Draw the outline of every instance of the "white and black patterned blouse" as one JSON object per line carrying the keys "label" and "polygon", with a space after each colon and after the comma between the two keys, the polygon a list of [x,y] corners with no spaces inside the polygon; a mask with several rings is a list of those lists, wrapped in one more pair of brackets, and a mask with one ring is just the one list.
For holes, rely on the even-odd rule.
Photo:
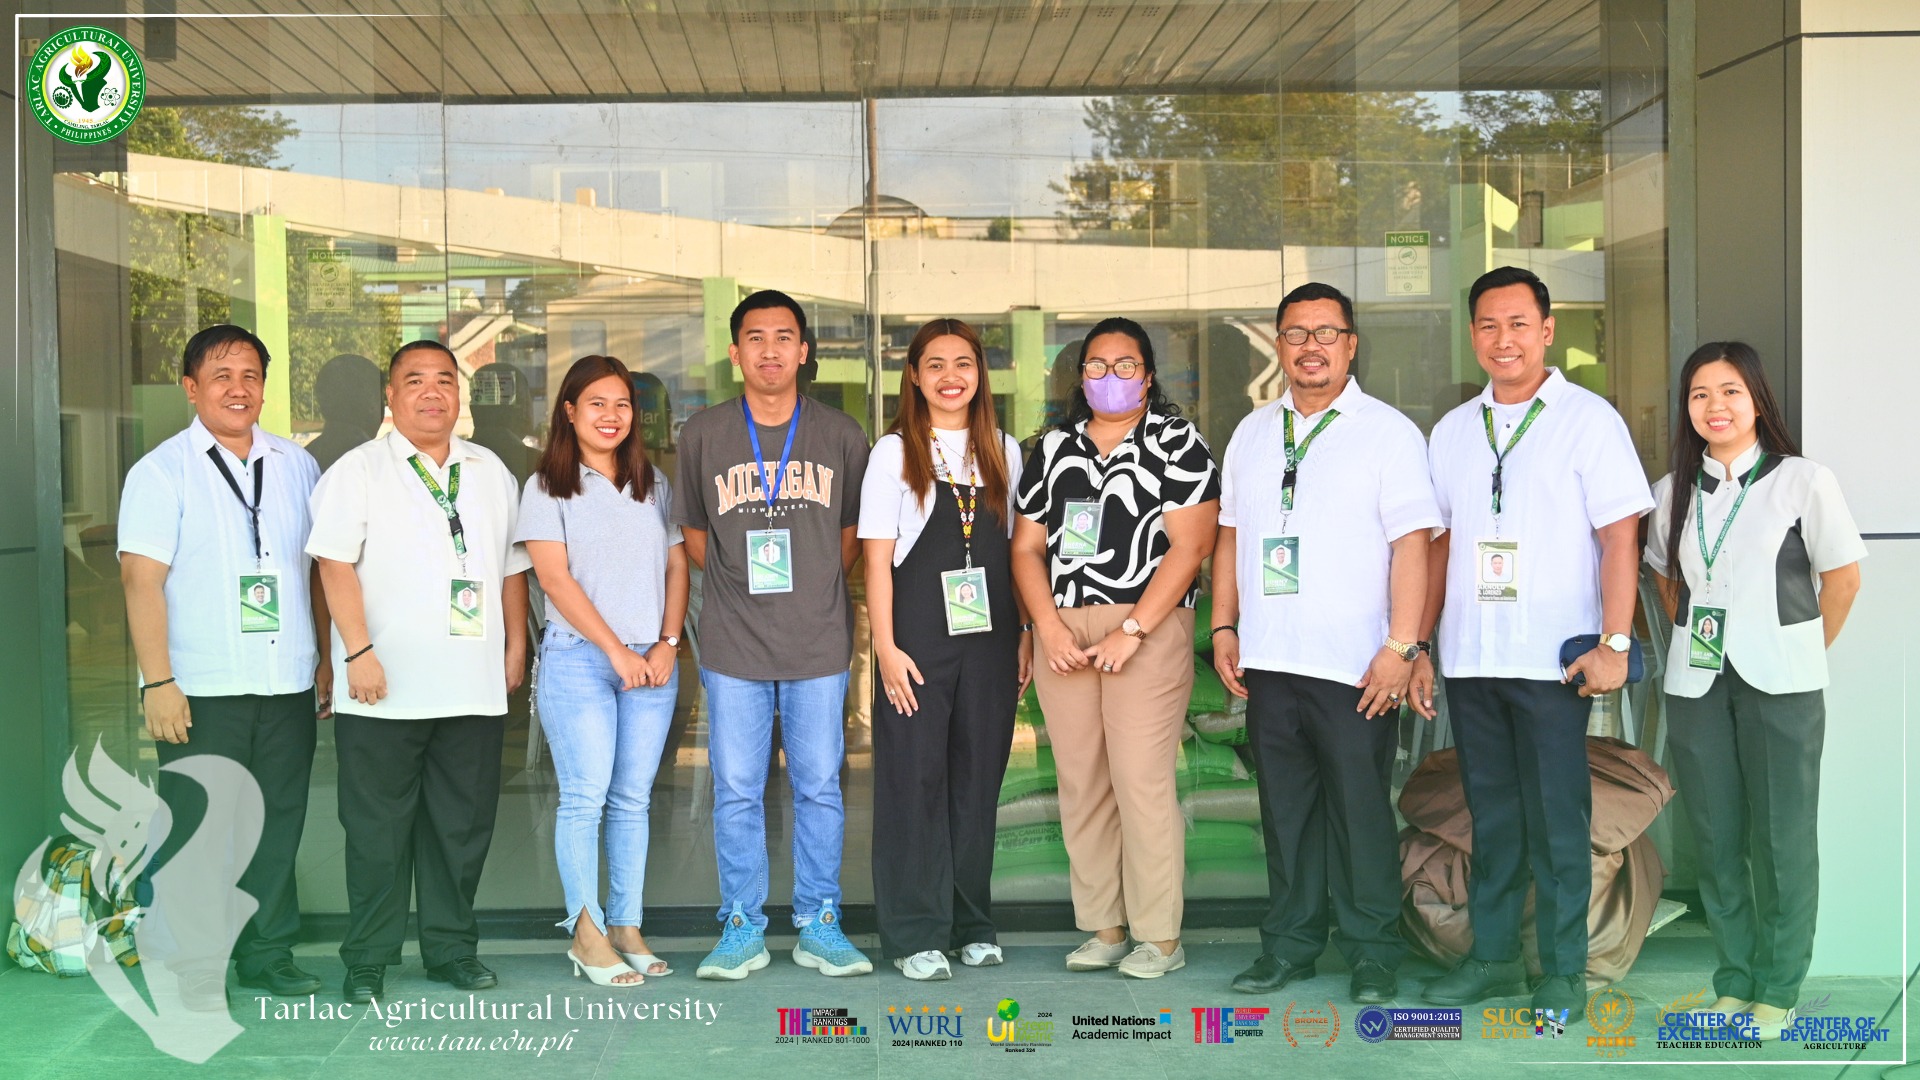
{"label": "white and black patterned blouse", "polygon": [[[1061,608],[1136,603],[1171,546],[1162,521],[1164,513],[1220,498],[1219,474],[1207,444],[1193,424],[1186,419],[1150,413],[1103,461],[1081,422],[1072,430],[1049,430],[1035,446],[1022,471],[1017,511],[1046,528],[1050,583],[1055,603]],[[1067,501],[1097,499],[1103,504],[1098,554],[1082,558],[1060,555]],[[1197,573],[1181,604],[1192,608],[1198,593]]]}

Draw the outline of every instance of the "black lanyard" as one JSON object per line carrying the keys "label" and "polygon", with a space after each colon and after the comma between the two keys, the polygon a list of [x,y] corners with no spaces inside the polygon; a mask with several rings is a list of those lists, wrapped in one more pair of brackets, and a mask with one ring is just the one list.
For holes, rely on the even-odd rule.
{"label": "black lanyard", "polygon": [[228,486],[249,516],[253,549],[257,569],[262,563],[262,543],[260,529],[260,518],[263,488],[264,462],[263,454],[257,454],[252,461],[253,485],[253,501],[250,505],[244,496],[238,483],[220,453],[218,445],[208,447],[207,452]]}

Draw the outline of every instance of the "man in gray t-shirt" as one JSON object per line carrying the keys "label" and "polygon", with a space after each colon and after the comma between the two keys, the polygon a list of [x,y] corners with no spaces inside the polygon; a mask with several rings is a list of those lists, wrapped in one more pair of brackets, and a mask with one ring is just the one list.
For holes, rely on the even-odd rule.
{"label": "man in gray t-shirt", "polygon": [[864,433],[850,416],[798,395],[797,377],[808,355],[804,311],[789,296],[770,290],[749,295],[732,313],[730,358],[739,367],[746,393],[692,416],[682,429],[673,520],[681,526],[689,558],[704,570],[704,597],[697,628],[702,684],[707,694],[722,937],[698,969],[699,978],[741,979],[770,962],[764,941],[768,860],[764,801],[776,709],[794,801],[794,923],[800,932],[793,960],[830,976],[868,974],[872,962],[846,939],[839,925],[839,873],[845,820],[838,775],[843,762],[844,703],[852,650],[853,618],[846,579],[857,553],[858,500],[869,449]]}

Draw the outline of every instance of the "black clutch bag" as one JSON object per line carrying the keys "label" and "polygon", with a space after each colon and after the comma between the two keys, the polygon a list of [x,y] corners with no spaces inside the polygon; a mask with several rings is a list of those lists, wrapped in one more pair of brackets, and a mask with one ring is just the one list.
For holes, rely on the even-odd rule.
{"label": "black clutch bag", "polygon": [[[1601,646],[1601,636],[1597,634],[1573,636],[1562,643],[1559,655],[1559,662],[1563,671],[1581,656]],[[1644,660],[1640,640],[1630,637],[1630,646],[1627,654],[1629,667],[1627,683],[1636,683],[1642,680],[1645,674]],[[1577,687],[1585,685],[1585,675],[1575,674],[1572,684]]]}

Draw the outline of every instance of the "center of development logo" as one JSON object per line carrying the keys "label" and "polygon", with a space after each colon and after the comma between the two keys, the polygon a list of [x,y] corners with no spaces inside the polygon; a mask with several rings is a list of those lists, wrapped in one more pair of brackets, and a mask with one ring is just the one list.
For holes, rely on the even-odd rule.
{"label": "center of development logo", "polygon": [[1265,1033],[1262,1025],[1272,1010],[1264,1007],[1253,1008],[1240,1007],[1236,1008],[1193,1008],[1194,1042],[1198,1044],[1232,1044],[1244,1039],[1262,1037]]}
{"label": "center of development logo", "polygon": [[27,64],[26,93],[29,108],[44,127],[58,138],[80,144],[100,143],[116,137],[132,123],[145,99],[146,83],[143,65],[131,45],[117,34],[96,27],[84,26],[68,29],[44,41]]}
{"label": "center of development logo", "polygon": [[1021,1007],[1016,1000],[1009,998],[999,1002],[994,1016],[987,1018],[987,1033],[989,1041],[1007,1052],[1036,1052],[1040,1047],[1053,1045],[1055,1026],[1051,1011],[1035,1011],[1030,1018],[1022,1016]]}
{"label": "center of development logo", "polygon": [[866,1027],[845,1008],[777,1008],[778,1029],[775,1039],[776,1044],[867,1044],[871,1041]]}
{"label": "center of development logo", "polygon": [[1634,1022],[1635,1010],[1633,999],[1624,992],[1610,987],[1599,991],[1590,998],[1586,1011],[1587,1019],[1596,1033],[1587,1037],[1587,1045],[1601,1057],[1619,1058],[1636,1045],[1636,1037],[1627,1033]]}
{"label": "center of development logo", "polygon": [[1459,1041],[1462,1036],[1462,1010],[1457,1008],[1388,1008],[1370,1005],[1356,1016],[1355,1031],[1364,1042],[1377,1044],[1388,1041]]}
{"label": "center of development logo", "polygon": [[962,1006],[888,1005],[886,1020],[891,1039],[890,1044],[895,1047],[963,1047]]}

